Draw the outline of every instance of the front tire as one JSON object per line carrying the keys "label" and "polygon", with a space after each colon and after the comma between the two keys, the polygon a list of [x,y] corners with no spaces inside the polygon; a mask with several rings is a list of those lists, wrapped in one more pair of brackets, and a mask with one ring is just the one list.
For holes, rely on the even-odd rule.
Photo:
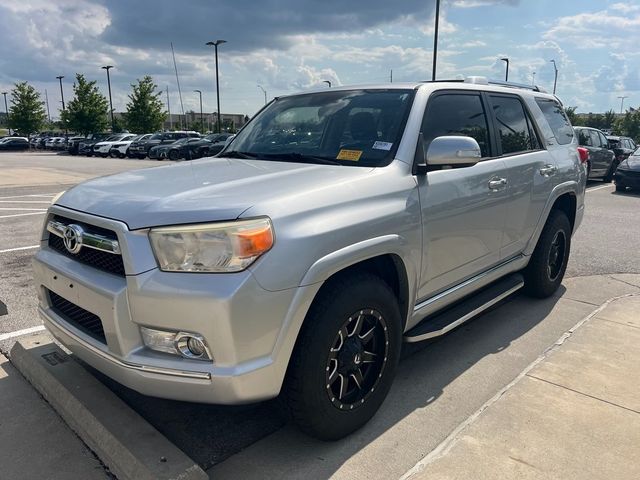
{"label": "front tire", "polygon": [[397,301],[391,289],[378,277],[364,272],[333,281],[324,287],[310,309],[295,347],[287,375],[285,393],[288,406],[293,419],[304,432],[322,440],[337,440],[357,430],[371,419],[386,397],[394,378],[400,355],[402,336],[402,321]]}
{"label": "front tire", "polygon": [[170,150],[168,153],[168,158],[173,161],[174,161],[178,160],[180,156],[178,151],[176,150]]}
{"label": "front tire", "polygon": [[571,225],[565,213],[559,210],[552,210],[539,239],[528,265],[524,271],[525,285],[525,292],[531,296],[538,298],[546,298],[554,294],[559,287],[565,274],[569,256],[571,243]]}
{"label": "front tire", "polygon": [[626,187],[622,184],[618,183],[616,183],[615,188],[616,192],[624,192],[626,191]]}

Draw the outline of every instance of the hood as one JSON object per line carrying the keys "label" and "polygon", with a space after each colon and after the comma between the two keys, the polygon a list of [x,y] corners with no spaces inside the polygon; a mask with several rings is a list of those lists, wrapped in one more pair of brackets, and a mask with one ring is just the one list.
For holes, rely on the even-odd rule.
{"label": "hood", "polygon": [[640,171],[640,156],[631,156],[627,158],[627,159],[620,163],[619,168],[637,171]]}
{"label": "hood", "polygon": [[371,172],[372,168],[219,158],[213,158],[132,171],[90,180],[68,190],[55,204],[95,215],[123,221],[131,230],[156,226],[230,220],[236,219],[246,210],[265,201],[272,201],[280,196],[289,196],[295,191],[306,191],[366,175]]}

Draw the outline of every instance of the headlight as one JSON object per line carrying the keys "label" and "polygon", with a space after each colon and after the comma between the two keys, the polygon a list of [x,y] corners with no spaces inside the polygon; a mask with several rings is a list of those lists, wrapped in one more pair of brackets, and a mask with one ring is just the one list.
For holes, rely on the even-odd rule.
{"label": "headlight", "polygon": [[237,272],[243,270],[253,263],[259,256],[267,252],[273,246],[274,238],[271,222],[267,217],[249,220],[188,226],[164,227],[151,229],[149,235],[153,250],[161,270],[176,272]]}

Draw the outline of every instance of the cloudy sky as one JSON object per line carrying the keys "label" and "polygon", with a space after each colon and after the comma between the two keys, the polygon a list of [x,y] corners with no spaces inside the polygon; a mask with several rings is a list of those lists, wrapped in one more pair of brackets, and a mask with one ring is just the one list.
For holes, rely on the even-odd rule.
{"label": "cloudy sky", "polygon": [[[52,116],[57,117],[61,99],[56,75],[64,75],[65,100],[71,99],[73,75],[78,72],[98,81],[106,95],[106,73],[99,67],[110,63],[115,111],[124,110],[132,81],[149,73],[162,88],[169,87],[172,112],[179,111],[179,102],[169,46],[174,42],[185,110],[199,110],[196,88],[203,91],[204,111],[215,110],[215,68],[212,48],[204,45],[208,40],[227,39],[227,43],[219,48],[221,111],[252,115],[265,101],[260,84],[270,97],[320,86],[323,80],[345,85],[388,81],[392,69],[394,81],[413,81],[431,78],[434,0],[1,0],[0,5],[0,89],[7,92],[15,82],[27,80],[42,92],[47,89]],[[512,81],[531,83],[535,72],[535,83],[551,91],[554,73],[550,59],[555,59],[559,70],[558,94],[567,105],[576,106],[579,112],[599,112],[620,107],[618,96],[626,95],[625,105],[640,106],[640,0],[442,0],[438,65],[438,79],[455,78],[459,75],[483,75],[496,80],[504,77],[504,56],[511,58],[509,77]]]}

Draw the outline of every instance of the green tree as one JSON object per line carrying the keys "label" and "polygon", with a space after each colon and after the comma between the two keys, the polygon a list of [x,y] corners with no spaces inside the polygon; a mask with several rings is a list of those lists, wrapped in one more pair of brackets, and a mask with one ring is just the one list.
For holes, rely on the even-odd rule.
{"label": "green tree", "polygon": [[633,109],[629,109],[623,117],[618,118],[615,124],[615,132],[619,135],[632,137],[636,142],[640,142],[640,110]]}
{"label": "green tree", "polygon": [[138,84],[132,84],[132,92],[129,96],[130,101],[127,105],[127,110],[125,116],[127,126],[131,132],[144,133],[153,132],[161,129],[167,116],[163,103],[160,98],[162,91],[158,91],[158,87],[150,76],[146,76],[142,79],[138,79]]}
{"label": "green tree", "polygon": [[84,135],[91,133],[104,132],[109,124],[108,116],[108,102],[105,96],[101,94],[97,86],[97,81],[87,81],[83,74],[76,74],[76,81],[73,86],[74,93],[74,97],[67,105],[65,112],[63,112],[62,119],[66,126],[71,130]]}
{"label": "green tree", "polygon": [[613,129],[616,119],[616,115],[615,113],[612,109],[608,111],[603,115],[603,128],[608,129]]}
{"label": "green tree", "polygon": [[572,125],[576,126],[577,125],[581,125],[581,121],[575,112],[576,112],[577,107],[565,107],[564,111],[566,115],[570,121]]}
{"label": "green tree", "polygon": [[11,105],[9,113],[9,126],[15,131],[27,136],[40,130],[44,124],[47,117],[44,102],[41,101],[40,95],[34,88],[26,82],[16,83],[14,88],[11,92]]}

